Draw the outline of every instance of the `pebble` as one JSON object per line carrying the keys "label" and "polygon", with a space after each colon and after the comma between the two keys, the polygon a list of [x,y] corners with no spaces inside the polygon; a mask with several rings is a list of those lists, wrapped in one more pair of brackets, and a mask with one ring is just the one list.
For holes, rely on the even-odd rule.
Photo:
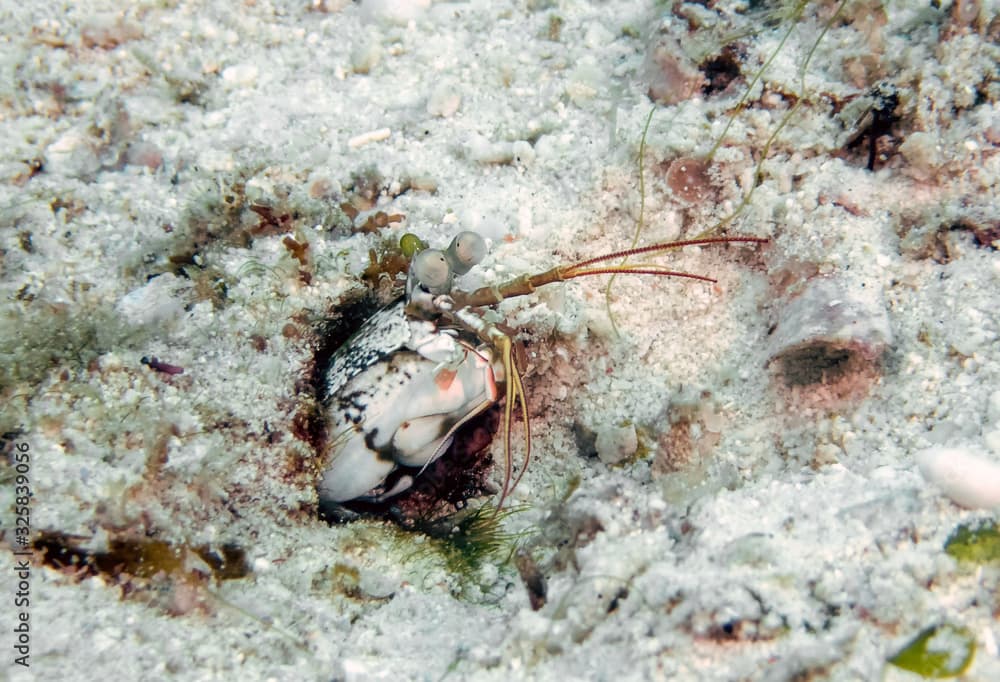
{"label": "pebble", "polygon": [[256,81],[259,75],[259,68],[252,64],[240,64],[227,67],[222,71],[222,76],[223,80],[230,84],[238,86],[246,86],[253,85]]}
{"label": "pebble", "polygon": [[430,115],[444,118],[448,118],[454,115],[458,110],[461,104],[461,96],[455,85],[450,83],[441,83],[434,88],[427,101],[427,111]]}
{"label": "pebble", "polygon": [[367,40],[362,42],[353,49],[350,56],[352,69],[355,73],[362,74],[368,74],[378,65],[382,58],[382,46],[373,40]]}
{"label": "pebble", "polygon": [[159,325],[179,319],[184,314],[184,301],[175,296],[178,290],[187,286],[184,282],[171,273],[165,273],[148,281],[145,285],[126,294],[117,304],[117,309],[121,316],[134,326],[150,326]]}
{"label": "pebble", "polygon": [[599,459],[606,464],[616,464],[633,455],[638,449],[637,433],[633,424],[620,427],[614,426],[606,426],[598,430],[595,441],[595,446]]}
{"label": "pebble", "polygon": [[512,144],[508,142],[493,142],[481,135],[474,135],[467,144],[467,154],[470,159],[480,164],[503,164],[510,163],[513,158]]}
{"label": "pebble", "polygon": [[163,155],[161,150],[154,144],[140,141],[129,146],[126,152],[126,160],[129,165],[142,166],[155,170],[159,168],[163,163]]}
{"label": "pebble", "polygon": [[97,154],[95,140],[81,131],[77,130],[69,130],[48,146],[45,151],[45,170],[68,177],[85,178],[97,172],[100,168],[100,161]]}
{"label": "pebble", "polygon": [[936,174],[942,163],[942,152],[937,134],[926,132],[912,132],[900,146],[899,150],[909,163],[906,169],[906,173],[919,180],[928,180]]}
{"label": "pebble", "polygon": [[430,0],[362,0],[360,10],[362,17],[368,21],[404,25],[421,17],[431,5]]}

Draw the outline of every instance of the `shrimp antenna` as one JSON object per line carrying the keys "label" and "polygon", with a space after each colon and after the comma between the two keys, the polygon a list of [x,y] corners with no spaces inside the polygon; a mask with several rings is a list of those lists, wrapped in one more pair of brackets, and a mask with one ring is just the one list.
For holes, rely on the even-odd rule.
{"label": "shrimp antenna", "polygon": [[[605,274],[632,274],[677,277],[709,282],[716,282],[712,277],[672,270],[655,263],[623,264],[607,264],[608,261],[643,255],[654,255],[688,246],[739,243],[763,244],[769,241],[765,238],[742,236],[728,237],[709,237],[655,244],[623,250],[584,260],[568,266],[557,267],[537,275],[521,277],[498,286],[484,287],[470,293],[451,291],[453,306],[450,315],[496,349],[504,372],[505,398],[502,429],[504,434],[504,480],[494,515],[499,514],[505,501],[516,488],[527,469],[531,455],[531,429],[522,379],[514,354],[514,344],[510,337],[469,311],[470,308],[495,304],[506,298],[533,293],[537,287],[581,277]],[[512,447],[512,423],[515,410],[519,412],[524,423],[525,452],[522,467],[515,477]]]}
{"label": "shrimp antenna", "polygon": [[587,276],[607,274],[632,274],[684,278],[715,283],[715,278],[696,274],[673,270],[655,263],[604,265],[607,261],[641,255],[654,255],[690,246],[736,243],[752,243],[761,244],[769,242],[766,238],[746,236],[728,237],[711,237],[660,243],[618,251],[582,261],[566,266],[558,266],[540,274],[520,277],[497,286],[486,286],[469,293],[454,291],[451,295],[456,308],[478,307],[496,304],[507,298],[531,294],[540,286]]}

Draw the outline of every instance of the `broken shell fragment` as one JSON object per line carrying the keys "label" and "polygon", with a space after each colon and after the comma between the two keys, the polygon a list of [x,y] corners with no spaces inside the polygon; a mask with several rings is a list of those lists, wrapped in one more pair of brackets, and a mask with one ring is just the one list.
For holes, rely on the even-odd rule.
{"label": "broken shell fragment", "polygon": [[938,488],[955,503],[971,509],[987,509],[1000,506],[1000,463],[981,452],[968,447],[932,447],[919,452],[914,456],[923,477]]}
{"label": "broken shell fragment", "polygon": [[871,375],[870,371],[893,341],[889,317],[881,290],[874,283],[851,280],[845,277],[817,278],[807,282],[801,290],[791,295],[778,310],[777,321],[768,344],[766,365],[777,362],[785,384],[792,387],[819,384],[839,384],[838,394],[852,393],[858,382],[851,378],[860,374]]}

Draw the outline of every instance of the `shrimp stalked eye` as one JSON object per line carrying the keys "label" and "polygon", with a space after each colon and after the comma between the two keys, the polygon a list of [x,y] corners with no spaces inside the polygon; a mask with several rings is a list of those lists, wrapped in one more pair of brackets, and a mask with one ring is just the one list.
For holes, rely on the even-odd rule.
{"label": "shrimp stalked eye", "polygon": [[464,231],[455,236],[445,253],[447,259],[455,275],[464,275],[474,266],[478,264],[485,257],[487,250],[486,242],[479,234],[469,231]]}
{"label": "shrimp stalked eye", "polygon": [[[481,309],[508,298],[533,293],[538,287],[581,277],[615,273],[678,277],[715,283],[710,277],[672,270],[659,264],[647,262],[611,264],[622,258],[655,255],[686,246],[740,243],[762,244],[768,240],[754,237],[716,237],[658,244],[612,253],[469,292],[453,290],[454,275],[466,273],[486,256],[486,242],[474,232],[461,232],[445,250],[414,249],[405,295],[369,318],[332,356],[325,372],[321,399],[329,436],[321,451],[323,472],[317,488],[322,508],[358,503],[382,502],[403,492],[448,450],[462,426],[502,401],[504,476],[496,509],[500,509],[525,472],[530,458],[531,436],[517,345],[510,336],[485,320]],[[515,409],[524,423],[524,460],[515,478],[511,428]]]}
{"label": "shrimp stalked eye", "polygon": [[427,249],[416,254],[411,264],[411,271],[417,282],[433,294],[445,294],[450,291],[454,272],[450,263],[444,252],[434,249]]}

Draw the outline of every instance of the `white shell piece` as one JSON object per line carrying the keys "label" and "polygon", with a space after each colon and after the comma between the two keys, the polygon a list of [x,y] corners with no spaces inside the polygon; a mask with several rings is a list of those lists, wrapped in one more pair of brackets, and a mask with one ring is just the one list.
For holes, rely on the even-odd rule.
{"label": "white shell piece", "polygon": [[1000,463],[975,449],[962,447],[935,447],[919,451],[915,456],[920,472],[926,480],[937,487],[956,503],[967,508],[991,508],[1000,506]]}

